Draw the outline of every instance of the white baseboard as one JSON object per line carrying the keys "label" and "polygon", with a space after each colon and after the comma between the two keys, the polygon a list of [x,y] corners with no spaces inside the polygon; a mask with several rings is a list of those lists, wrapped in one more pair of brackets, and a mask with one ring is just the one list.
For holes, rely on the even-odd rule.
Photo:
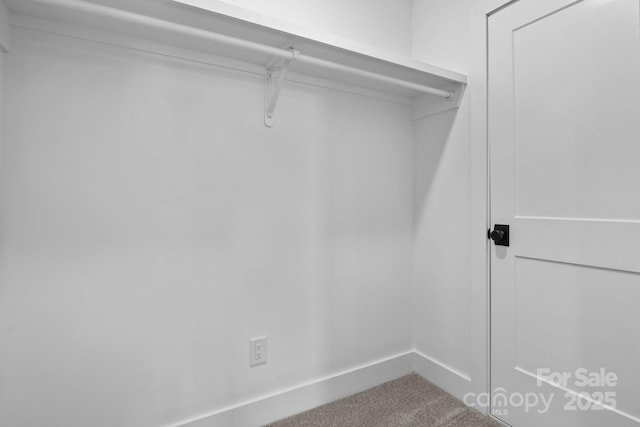
{"label": "white baseboard", "polygon": [[472,390],[471,378],[464,374],[419,352],[414,351],[414,371],[423,377],[457,398],[463,400],[464,395]]}
{"label": "white baseboard", "polygon": [[413,372],[415,363],[415,353],[412,351],[402,354],[361,366],[324,378],[268,396],[223,409],[175,424],[169,427],[254,427],[263,425],[336,400],[398,378]]}
{"label": "white baseboard", "polygon": [[169,426],[170,427],[253,427],[260,426],[339,399],[411,373],[416,372],[460,400],[472,389],[469,377],[417,351],[411,351],[367,364],[276,393],[206,414]]}

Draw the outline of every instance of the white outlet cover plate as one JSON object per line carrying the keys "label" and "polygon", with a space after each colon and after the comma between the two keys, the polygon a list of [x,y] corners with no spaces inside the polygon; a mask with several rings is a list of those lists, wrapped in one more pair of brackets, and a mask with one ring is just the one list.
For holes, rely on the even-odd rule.
{"label": "white outlet cover plate", "polygon": [[259,337],[250,339],[250,367],[261,365],[267,363],[267,336],[262,336],[264,337]]}

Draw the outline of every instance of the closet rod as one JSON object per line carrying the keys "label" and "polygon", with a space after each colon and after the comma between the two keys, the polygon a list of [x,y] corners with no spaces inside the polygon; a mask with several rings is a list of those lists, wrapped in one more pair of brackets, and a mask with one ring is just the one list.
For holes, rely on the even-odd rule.
{"label": "closet rod", "polygon": [[402,87],[451,99],[453,92],[443,90],[368,71],[299,53],[288,49],[282,49],[229,36],[160,19],[80,0],[35,0],[39,3],[62,7],[73,11],[87,13],[134,24],[173,32],[196,37],[244,49],[267,54],[276,58],[289,59],[317,66],[396,85]]}

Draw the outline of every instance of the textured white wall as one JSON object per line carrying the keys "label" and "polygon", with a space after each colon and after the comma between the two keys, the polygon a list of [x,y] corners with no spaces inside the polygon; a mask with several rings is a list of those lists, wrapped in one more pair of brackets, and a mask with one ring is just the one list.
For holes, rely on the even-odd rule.
{"label": "textured white wall", "polygon": [[287,0],[175,0],[185,3],[215,10],[219,8],[219,2],[233,5],[284,21],[293,23],[308,29],[326,33],[399,54],[411,56],[411,0],[315,0],[311,1]]}
{"label": "textured white wall", "polygon": [[[17,29],[5,69],[5,136],[0,175],[0,342],[2,369],[1,426],[159,426],[279,390],[411,349],[411,321],[412,161],[413,147],[409,107],[302,85],[287,85],[279,101],[277,125],[271,129],[263,127],[263,81],[258,77],[43,33]],[[269,364],[248,368],[248,338],[265,334],[269,337]]]}
{"label": "textured white wall", "polygon": [[[415,164],[415,191],[414,316],[414,338],[416,349],[436,361],[468,377],[471,375],[470,352],[470,305],[469,248],[470,244],[469,225],[470,217],[469,160],[470,122],[469,97],[467,93],[459,110],[443,113],[417,121],[414,126],[416,147]],[[416,57],[427,62],[466,73],[469,65],[468,53],[471,0],[414,0],[414,26],[413,52]]]}

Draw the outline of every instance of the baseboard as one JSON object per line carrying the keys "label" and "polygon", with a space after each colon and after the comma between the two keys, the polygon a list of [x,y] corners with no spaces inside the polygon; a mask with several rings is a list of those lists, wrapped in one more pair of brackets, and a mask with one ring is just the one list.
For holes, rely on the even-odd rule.
{"label": "baseboard", "polygon": [[336,400],[381,384],[408,374],[414,371],[415,361],[415,353],[412,351],[398,355],[361,366],[261,398],[223,409],[175,424],[169,427],[256,427]]}
{"label": "baseboard", "polygon": [[419,352],[414,350],[414,371],[426,379],[449,393],[458,399],[463,400],[465,394],[472,390],[471,378],[464,374]]}
{"label": "baseboard", "polygon": [[411,373],[416,372],[460,400],[471,390],[471,378],[417,351],[411,351],[380,360],[266,396],[206,414],[172,425],[167,427],[256,427],[339,399]]}

